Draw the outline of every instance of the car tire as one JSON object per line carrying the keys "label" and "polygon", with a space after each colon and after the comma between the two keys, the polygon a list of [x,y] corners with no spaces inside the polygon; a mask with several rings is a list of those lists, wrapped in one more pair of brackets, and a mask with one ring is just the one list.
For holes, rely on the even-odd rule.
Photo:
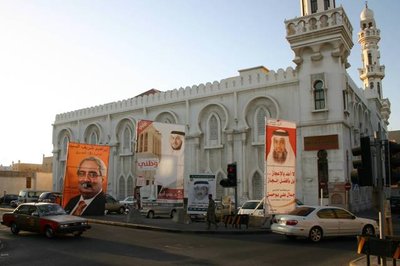
{"label": "car tire", "polygon": [[75,232],[73,233],[74,237],[78,238],[79,236],[80,238],[83,232],[81,231],[77,231],[79,232]]}
{"label": "car tire", "polygon": [[149,211],[147,215],[147,218],[152,219],[154,218],[154,212],[153,211]]}
{"label": "car tire", "polygon": [[125,208],[124,207],[120,207],[119,212],[119,214],[124,214],[125,212]]}
{"label": "car tire", "polygon": [[367,235],[371,236],[375,235],[375,231],[373,227],[374,226],[369,225],[365,225],[362,231],[362,232],[363,235]]}
{"label": "car tire", "polygon": [[53,229],[49,226],[47,226],[45,230],[45,236],[50,239],[54,237],[55,235],[55,233]]}
{"label": "car tire", "polygon": [[10,227],[11,232],[15,235],[16,235],[18,234],[20,230],[17,225],[16,223],[12,223]]}
{"label": "car tire", "polygon": [[320,242],[323,236],[323,233],[321,228],[317,226],[316,226],[312,228],[311,229],[309,233],[309,238],[311,241],[315,243]]}

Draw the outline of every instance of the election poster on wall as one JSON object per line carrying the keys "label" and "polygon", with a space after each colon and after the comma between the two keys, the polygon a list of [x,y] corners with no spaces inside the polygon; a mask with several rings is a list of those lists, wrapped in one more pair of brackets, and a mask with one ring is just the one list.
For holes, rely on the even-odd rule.
{"label": "election poster on wall", "polygon": [[105,207],[105,194],[107,189],[108,177],[108,166],[110,151],[110,147],[103,145],[86,144],[69,142],[67,149],[67,156],[64,180],[62,205],[67,212],[74,215],[104,215]]}
{"label": "election poster on wall", "polygon": [[185,127],[184,125],[156,122],[148,120],[139,120],[136,125],[137,131],[136,136],[137,174],[141,179],[141,183],[146,185],[141,187],[141,193],[147,193],[146,198],[160,202],[183,202],[184,174],[184,161]]}
{"label": "election poster on wall", "polygon": [[266,192],[265,199],[265,205],[267,213],[273,214],[280,213],[287,213],[295,208],[296,200],[295,190],[296,184],[296,124],[288,121],[271,119],[266,119],[265,128],[265,187],[264,191]]}
{"label": "election poster on wall", "polygon": [[194,174],[189,176],[189,180],[187,188],[188,193],[188,197],[187,214],[206,214],[209,200],[207,195],[212,194],[214,198],[216,194],[216,180],[215,175],[209,174]]}

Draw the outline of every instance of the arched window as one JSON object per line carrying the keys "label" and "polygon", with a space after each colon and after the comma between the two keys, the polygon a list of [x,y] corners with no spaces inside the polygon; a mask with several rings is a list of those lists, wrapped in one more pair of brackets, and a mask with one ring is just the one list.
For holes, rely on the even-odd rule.
{"label": "arched window", "polygon": [[221,128],[219,116],[217,114],[213,113],[214,114],[211,114],[207,122],[207,145],[208,147],[212,147],[219,146],[220,144],[220,130]]}
{"label": "arched window", "polygon": [[129,176],[127,180],[127,196],[131,196],[134,195],[134,184],[132,176]]}
{"label": "arched window", "polygon": [[98,137],[97,132],[93,131],[90,133],[89,140],[89,144],[98,144]]}
{"label": "arched window", "polygon": [[368,65],[372,65],[372,57],[371,53],[368,53]]}
{"label": "arched window", "polygon": [[265,130],[265,118],[269,116],[269,114],[265,108],[264,107],[260,107],[256,109],[254,119],[254,141],[258,143],[260,142],[264,142]]}
{"label": "arched window", "polygon": [[66,157],[67,149],[69,141],[69,140],[68,136],[65,135],[62,142],[61,151],[61,157],[64,158]]}
{"label": "arched window", "polygon": [[374,83],[372,82],[370,82],[370,89],[374,89]]}
{"label": "arched window", "polygon": [[123,132],[122,143],[122,149],[124,153],[130,153],[131,151],[131,131],[129,127],[126,127]]}
{"label": "arched window", "polygon": [[119,196],[120,198],[124,198],[126,197],[125,190],[125,181],[123,176],[122,175],[119,179],[119,186],[118,184]]}
{"label": "arched window", "polygon": [[314,91],[314,99],[315,107],[314,105],[315,110],[318,110],[325,109],[325,91],[323,87],[323,82],[320,80],[316,80],[313,87]]}

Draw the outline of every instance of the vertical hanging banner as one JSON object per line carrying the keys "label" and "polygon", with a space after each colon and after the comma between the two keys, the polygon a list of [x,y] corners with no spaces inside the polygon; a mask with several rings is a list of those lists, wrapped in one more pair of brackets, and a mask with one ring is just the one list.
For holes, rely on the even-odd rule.
{"label": "vertical hanging banner", "polygon": [[183,202],[184,162],[185,125],[181,125],[157,122],[146,120],[139,120],[136,125],[137,131],[136,149],[137,157],[137,175],[143,179],[142,183],[147,185],[141,187],[141,194],[144,193],[147,195],[140,195],[146,197],[151,200],[157,200],[157,202]]}
{"label": "vertical hanging banner", "polygon": [[108,166],[110,150],[110,146],[76,143],[69,143],[67,149],[67,157],[65,174],[64,179],[63,196],[62,205],[68,213],[76,215],[104,215],[105,207],[105,195],[108,181]]}
{"label": "vertical hanging banner", "polygon": [[265,140],[265,187],[264,191],[266,192],[265,199],[265,205],[267,213],[273,214],[280,213],[286,213],[294,209],[296,205],[295,187],[296,185],[296,176],[295,172],[296,168],[296,125],[292,122],[280,120],[266,119]]}

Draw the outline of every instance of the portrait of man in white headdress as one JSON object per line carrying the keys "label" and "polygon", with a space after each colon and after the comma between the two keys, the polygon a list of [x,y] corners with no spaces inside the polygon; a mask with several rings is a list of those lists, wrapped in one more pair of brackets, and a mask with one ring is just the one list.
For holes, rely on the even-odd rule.
{"label": "portrait of man in white headdress", "polygon": [[293,149],[289,140],[289,135],[287,131],[282,129],[278,129],[273,132],[271,138],[271,147],[267,157],[268,165],[286,165],[291,166],[295,164],[295,155]]}

